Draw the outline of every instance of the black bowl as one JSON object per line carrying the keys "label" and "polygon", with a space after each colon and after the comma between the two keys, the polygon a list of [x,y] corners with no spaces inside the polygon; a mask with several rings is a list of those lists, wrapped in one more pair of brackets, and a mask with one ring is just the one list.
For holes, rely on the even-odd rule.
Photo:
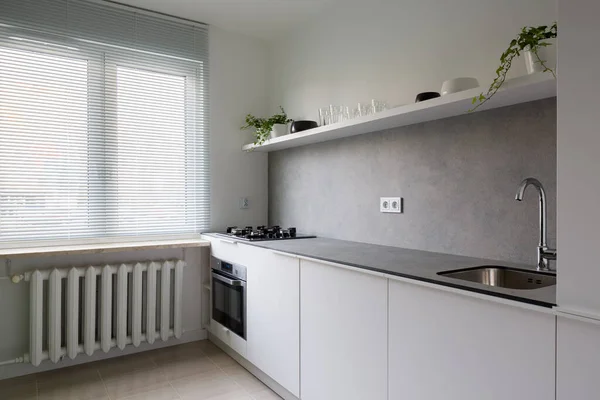
{"label": "black bowl", "polygon": [[291,125],[290,130],[291,133],[295,133],[318,127],[318,125],[316,121],[306,120],[301,120],[297,121],[293,121]]}
{"label": "black bowl", "polygon": [[436,92],[421,92],[423,93],[419,93],[416,97],[415,102],[419,102],[428,100],[440,97],[440,93]]}

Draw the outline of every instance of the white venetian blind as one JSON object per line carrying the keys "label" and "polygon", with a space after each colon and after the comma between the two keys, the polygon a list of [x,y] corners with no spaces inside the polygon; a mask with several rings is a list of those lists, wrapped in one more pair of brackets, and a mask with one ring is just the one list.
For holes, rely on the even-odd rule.
{"label": "white venetian blind", "polygon": [[[25,241],[79,239],[86,238],[189,234],[200,232],[210,224],[207,83],[207,30],[205,26],[174,21],[135,11],[92,2],[71,0],[1,0],[0,5],[0,240],[3,244]],[[48,14],[57,17],[48,21]]]}

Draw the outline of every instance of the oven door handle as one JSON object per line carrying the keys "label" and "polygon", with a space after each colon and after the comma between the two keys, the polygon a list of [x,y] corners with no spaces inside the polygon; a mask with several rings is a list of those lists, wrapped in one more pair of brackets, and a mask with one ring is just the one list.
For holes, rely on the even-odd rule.
{"label": "oven door handle", "polygon": [[240,280],[234,280],[230,279],[218,274],[214,273],[212,275],[213,279],[216,279],[220,281],[228,284],[232,286],[244,286],[244,282]]}

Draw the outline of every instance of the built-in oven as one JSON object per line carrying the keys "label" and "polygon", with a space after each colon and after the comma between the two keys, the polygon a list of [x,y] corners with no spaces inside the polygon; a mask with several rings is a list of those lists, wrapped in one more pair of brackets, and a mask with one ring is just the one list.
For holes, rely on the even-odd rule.
{"label": "built-in oven", "polygon": [[246,276],[246,268],[240,265],[227,262],[211,256],[212,280],[212,317],[214,320],[242,338],[246,340],[246,293],[247,289]]}

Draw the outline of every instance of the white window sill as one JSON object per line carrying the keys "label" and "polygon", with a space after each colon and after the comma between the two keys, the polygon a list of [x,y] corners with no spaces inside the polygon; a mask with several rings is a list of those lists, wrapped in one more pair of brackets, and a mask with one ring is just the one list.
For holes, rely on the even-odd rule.
{"label": "white window sill", "polygon": [[38,247],[31,247],[4,249],[0,249],[0,257],[27,257],[77,254],[94,254],[112,252],[140,250],[155,249],[177,248],[200,247],[206,247],[210,246],[210,241],[197,238],[189,239],[157,240],[123,242],[117,243],[95,243]]}

